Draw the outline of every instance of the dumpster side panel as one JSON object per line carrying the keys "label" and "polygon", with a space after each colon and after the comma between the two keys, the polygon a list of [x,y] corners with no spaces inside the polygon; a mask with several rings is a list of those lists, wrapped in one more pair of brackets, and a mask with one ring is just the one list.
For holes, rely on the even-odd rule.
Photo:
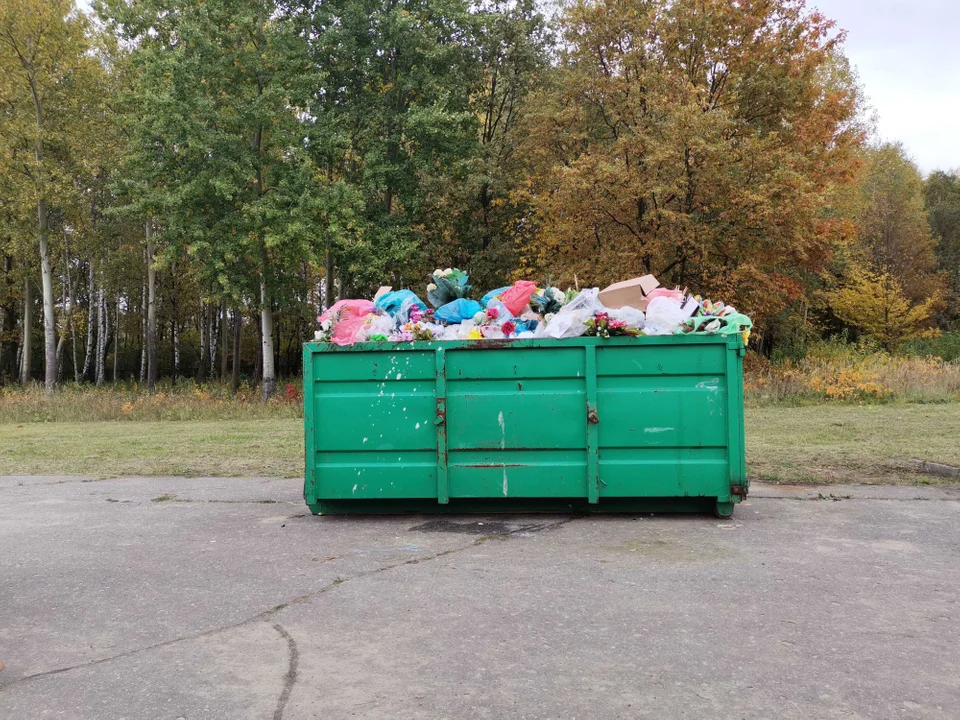
{"label": "dumpster side panel", "polygon": [[508,348],[459,350],[447,354],[447,419],[449,454],[449,489],[451,498],[530,497],[583,497],[586,492],[587,453],[584,427],[586,412],[584,348],[580,347],[558,348]]}
{"label": "dumpster side panel", "polygon": [[662,345],[598,348],[597,368],[601,497],[675,497],[696,496],[725,497],[729,494],[728,363],[726,342],[706,345]]}
{"label": "dumpster side panel", "polygon": [[742,347],[739,337],[670,337],[434,343],[372,343],[346,348],[312,344],[305,347],[305,498],[314,512],[379,512],[405,508],[427,510],[511,507],[528,499],[533,508],[546,509],[551,499],[568,508],[622,510],[646,499],[669,508],[676,498],[698,508],[715,507],[718,514],[728,514],[746,491],[743,426]]}
{"label": "dumpster side panel", "polygon": [[429,498],[437,495],[437,466],[435,416],[436,408],[435,351],[428,350],[352,353],[322,352],[313,354],[311,366],[313,409],[313,459],[316,464],[315,480],[316,497],[324,499]]}

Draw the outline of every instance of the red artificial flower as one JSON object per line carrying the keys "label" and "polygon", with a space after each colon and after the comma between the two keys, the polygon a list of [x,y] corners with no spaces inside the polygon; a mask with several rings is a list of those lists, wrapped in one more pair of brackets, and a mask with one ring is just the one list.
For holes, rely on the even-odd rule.
{"label": "red artificial flower", "polygon": [[509,335],[514,333],[516,329],[516,326],[514,322],[508,320],[501,325],[501,329],[504,335]]}

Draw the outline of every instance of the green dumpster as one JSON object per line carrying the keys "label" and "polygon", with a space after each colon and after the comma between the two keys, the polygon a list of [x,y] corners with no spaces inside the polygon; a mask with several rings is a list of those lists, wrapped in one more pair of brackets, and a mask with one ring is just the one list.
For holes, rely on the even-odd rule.
{"label": "green dumpster", "polygon": [[306,343],[304,350],[305,451],[305,500],[313,513],[454,512],[515,510],[636,511],[711,511],[724,518],[746,494],[742,359],[744,347],[740,336],[684,335],[680,336],[385,343],[371,342],[342,347],[326,343]]}

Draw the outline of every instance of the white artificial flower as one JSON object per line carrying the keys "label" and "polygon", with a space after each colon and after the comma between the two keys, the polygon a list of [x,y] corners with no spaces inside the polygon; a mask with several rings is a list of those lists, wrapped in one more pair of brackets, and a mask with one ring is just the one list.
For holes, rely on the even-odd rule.
{"label": "white artificial flower", "polygon": [[434,270],[433,274],[435,277],[439,277],[443,276],[443,271],[439,268]]}
{"label": "white artificial flower", "polygon": [[437,289],[437,285],[433,283],[429,283],[426,288],[428,293]]}
{"label": "white artificial flower", "polygon": [[323,331],[329,331],[329,330],[331,326],[331,320],[332,319],[328,318],[321,323],[321,327]]}
{"label": "white artificial flower", "polygon": [[316,331],[315,332],[315,340],[321,340],[323,336],[323,332],[319,330],[318,330]]}
{"label": "white artificial flower", "polygon": [[443,271],[443,275],[446,277],[451,275],[453,274],[453,270],[452,268],[448,268]]}

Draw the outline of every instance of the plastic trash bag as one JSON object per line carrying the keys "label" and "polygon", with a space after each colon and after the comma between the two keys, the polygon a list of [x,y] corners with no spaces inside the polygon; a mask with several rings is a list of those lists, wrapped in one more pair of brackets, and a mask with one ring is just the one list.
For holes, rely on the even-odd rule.
{"label": "plastic trash bag", "polygon": [[431,277],[432,281],[427,287],[427,298],[434,308],[438,308],[457,299],[464,298],[472,287],[468,284],[469,276],[463,270],[448,268],[444,270],[436,269]]}
{"label": "plastic trash bag", "polygon": [[586,322],[596,314],[607,310],[598,299],[599,288],[590,288],[582,291],[578,294],[556,314],[548,318],[545,324],[539,325],[535,332],[535,337],[545,337],[557,339],[580,337],[586,332]]}
{"label": "plastic trash bag", "polygon": [[318,317],[321,325],[328,321],[333,322],[333,333],[330,340],[337,345],[349,345],[354,343],[358,332],[363,324],[365,317],[374,311],[374,303],[368,300],[354,300],[347,299],[339,301]]}
{"label": "plastic trash bag", "polygon": [[443,305],[436,310],[434,316],[439,321],[448,324],[457,324],[473,317],[477,313],[482,311],[482,307],[477,301],[461,298]]}
{"label": "plastic trash bag", "polygon": [[609,319],[626,322],[627,329],[634,330],[638,330],[643,327],[645,320],[645,314],[641,311],[629,306],[624,306],[618,309],[612,309],[608,311]]}
{"label": "plastic trash bag", "polygon": [[409,313],[411,308],[415,306],[425,312],[427,307],[412,291],[406,289],[389,292],[383,295],[376,301],[375,308],[380,311],[384,312],[395,318],[402,323],[406,323],[409,319]]}
{"label": "plastic trash bag", "polygon": [[513,286],[505,286],[500,288],[493,290],[485,294],[481,299],[481,304],[484,308],[488,307],[491,300],[498,297],[511,288]]}
{"label": "plastic trash bag", "polygon": [[496,320],[501,323],[515,320],[515,315],[503,302],[501,298],[492,299],[487,308],[487,315],[489,318],[489,310],[496,310]]}
{"label": "plastic trash bag", "polygon": [[669,297],[660,296],[648,301],[643,333],[647,335],[662,335],[673,334],[674,330],[684,322],[687,318],[681,306],[682,299],[678,301]]}
{"label": "plastic trash bag", "polygon": [[670,289],[662,287],[659,287],[652,290],[650,293],[646,294],[646,299],[648,308],[651,301],[657,298],[667,298],[675,301],[679,303],[683,303],[685,296],[681,290],[677,289]]}
{"label": "plastic trash bag", "polygon": [[366,316],[356,335],[356,342],[364,342],[372,340],[385,340],[396,330],[396,321],[388,315],[382,315],[371,313]]}
{"label": "plastic trash bag", "polygon": [[519,315],[529,303],[531,297],[536,289],[536,282],[520,280],[516,282],[513,286],[502,293],[499,298],[514,316]]}

